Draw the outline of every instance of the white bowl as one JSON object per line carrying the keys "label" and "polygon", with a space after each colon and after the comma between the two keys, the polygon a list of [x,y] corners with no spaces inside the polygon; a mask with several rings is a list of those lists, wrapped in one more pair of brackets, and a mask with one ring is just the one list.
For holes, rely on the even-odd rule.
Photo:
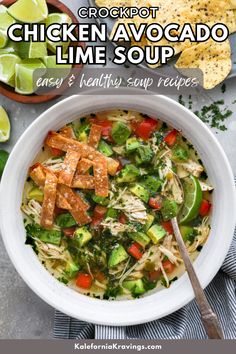
{"label": "white bowl", "polygon": [[25,232],[22,217],[20,210],[23,188],[28,169],[43,144],[44,138],[49,130],[55,130],[79,117],[94,112],[118,108],[135,110],[162,119],[174,127],[183,131],[183,135],[195,146],[207,170],[211,182],[215,188],[213,199],[212,229],[209,238],[194,264],[201,283],[204,288],[209,284],[221,266],[229,248],[232,238],[235,224],[236,202],[233,175],[227,159],[221,147],[212,133],[197,117],[184,107],[167,97],[142,94],[138,96],[134,94],[139,91],[125,90],[115,90],[112,95],[99,94],[78,96],[73,96],[58,103],[44,113],[26,130],[17,143],[10,156],[1,181],[0,204],[0,219],[2,235],[8,253],[15,267],[21,276],[31,289],[50,305],[75,318],[98,324],[115,325],[129,325],[138,324],[157,319],[167,315],[177,310],[194,298],[193,292],[186,273],[173,283],[169,289],[165,289],[135,300],[115,301],[109,301],[94,299],[83,295],[67,287],[51,276],[38,260],[31,247],[25,245]]}

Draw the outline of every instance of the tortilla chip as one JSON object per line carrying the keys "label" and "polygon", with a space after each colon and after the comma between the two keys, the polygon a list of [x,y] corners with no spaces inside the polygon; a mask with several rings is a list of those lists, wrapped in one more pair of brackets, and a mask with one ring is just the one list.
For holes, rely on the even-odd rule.
{"label": "tortilla chip", "polygon": [[87,189],[94,189],[95,187],[94,177],[89,175],[80,175],[76,174],[73,180],[72,184],[72,188]]}
{"label": "tortilla chip", "polygon": [[77,172],[80,176],[81,175],[88,173],[89,169],[94,165],[94,162],[90,160],[83,158],[78,162],[77,168]]}
{"label": "tortilla chip", "polygon": [[35,183],[37,185],[43,187],[45,183],[46,178],[46,174],[44,170],[42,165],[39,163],[35,163],[30,169],[29,174],[31,178]]}
{"label": "tortilla chip", "polygon": [[76,193],[69,187],[64,185],[58,184],[58,190],[60,194],[64,197],[71,206],[72,208],[72,210],[79,211],[84,211],[88,210],[90,206],[89,205],[80,195]]}
{"label": "tortilla chip", "polygon": [[46,178],[44,188],[44,197],[42,206],[41,217],[41,226],[46,229],[48,229],[52,228],[53,224],[54,216],[54,211],[56,202],[57,186],[57,180],[56,176],[52,173],[51,172],[47,172],[46,174]]}
{"label": "tortilla chip", "polygon": [[71,186],[76,170],[77,166],[78,163],[80,158],[80,154],[78,152],[74,151],[67,151],[63,164],[62,170],[60,172],[59,176],[58,183],[68,185],[66,186]]}
{"label": "tortilla chip", "polygon": [[196,45],[183,51],[178,60],[175,66],[179,69],[188,68],[198,68],[202,70],[203,74],[203,87],[206,89],[211,89],[223,81],[227,77],[231,70],[232,65],[231,60],[231,50],[229,40],[221,43],[217,43],[212,40]]}
{"label": "tortilla chip", "polygon": [[71,206],[68,202],[64,197],[62,194],[57,191],[56,202],[56,206],[61,209],[70,210],[73,208]]}
{"label": "tortilla chip", "polygon": [[108,179],[107,166],[107,162],[103,159],[97,159],[95,162],[94,168],[93,169],[94,173],[95,193],[97,196],[106,197],[108,196],[109,188]]}
{"label": "tortilla chip", "polygon": [[64,136],[65,137],[73,139],[75,139],[75,135],[73,129],[69,126],[65,126],[63,127],[59,130],[60,134]]}
{"label": "tortilla chip", "polygon": [[88,139],[88,145],[96,149],[99,143],[101,136],[102,131],[102,127],[98,125],[94,124],[92,124],[91,127]]}
{"label": "tortilla chip", "polygon": [[107,161],[108,169],[108,173],[112,175],[116,174],[115,167],[117,171],[117,169],[119,165],[120,164],[116,161],[110,158],[105,157],[105,156],[98,152],[93,148],[87,145],[76,140],[66,138],[59,134],[55,132],[52,131],[47,134],[46,143],[49,147],[52,147],[66,152],[70,150],[76,151],[80,153],[82,158],[86,158],[93,161],[98,158],[99,159],[103,159]]}

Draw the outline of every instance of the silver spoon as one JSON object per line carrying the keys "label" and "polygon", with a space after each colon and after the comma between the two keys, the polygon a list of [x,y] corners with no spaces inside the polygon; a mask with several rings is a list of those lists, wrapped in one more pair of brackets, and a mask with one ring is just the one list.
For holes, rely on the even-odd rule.
{"label": "silver spoon", "polygon": [[178,223],[176,218],[172,218],[171,221],[175,236],[177,242],[179,247],[180,253],[185,265],[190,281],[192,285],[198,307],[201,315],[201,319],[207,334],[210,339],[224,339],[222,329],[216,314],[212,310],[203,290],[192,264],[181,234],[179,228]]}

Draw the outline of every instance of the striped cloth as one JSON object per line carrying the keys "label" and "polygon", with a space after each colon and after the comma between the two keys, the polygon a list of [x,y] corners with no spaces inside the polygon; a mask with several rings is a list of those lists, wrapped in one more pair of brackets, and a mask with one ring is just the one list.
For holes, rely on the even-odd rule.
{"label": "striped cloth", "polygon": [[[195,299],[189,303],[189,304],[172,314],[161,319],[140,325],[121,327],[116,327],[100,325],[95,325],[72,318],[56,310],[54,322],[54,338],[67,339],[161,339],[208,339],[201,322],[199,311]],[[212,308],[217,314],[223,329],[225,339],[236,339],[236,229],[233,240],[229,251],[221,269],[206,289],[205,293]]]}

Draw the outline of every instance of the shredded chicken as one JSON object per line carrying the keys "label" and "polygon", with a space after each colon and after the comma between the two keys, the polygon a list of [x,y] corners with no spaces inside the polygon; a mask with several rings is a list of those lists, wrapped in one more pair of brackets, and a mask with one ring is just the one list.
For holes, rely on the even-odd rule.
{"label": "shredded chicken", "polygon": [[128,232],[134,232],[135,230],[135,228],[131,225],[123,224],[111,218],[106,218],[101,224],[102,227],[109,229],[109,230],[113,236],[117,236],[119,233]]}
{"label": "shredded chicken", "polygon": [[40,220],[41,216],[42,207],[40,203],[33,199],[30,199],[27,204],[23,204],[21,207],[22,212],[25,214],[36,223],[39,224],[40,224]]}
{"label": "shredded chicken", "polygon": [[147,213],[146,208],[143,202],[137,197],[132,194],[128,191],[127,190],[123,190],[117,198],[112,199],[109,205],[109,207],[111,207],[118,210],[122,210],[128,218],[131,221],[138,222],[142,224],[145,224],[147,220]]}
{"label": "shredded chicken", "polygon": [[62,170],[64,165],[63,164],[63,159],[61,158],[56,158],[58,159],[52,158],[50,158],[46,160],[41,164],[44,166],[49,168],[54,171],[60,171]]}
{"label": "shredded chicken", "polygon": [[200,164],[190,159],[186,162],[181,163],[177,163],[177,165],[182,167],[183,168],[188,172],[194,176],[197,177],[201,176],[200,175],[204,170],[203,166]]}
{"label": "shredded chicken", "polygon": [[202,191],[212,191],[214,188],[210,185],[205,182],[204,182],[200,180],[199,181]]}

